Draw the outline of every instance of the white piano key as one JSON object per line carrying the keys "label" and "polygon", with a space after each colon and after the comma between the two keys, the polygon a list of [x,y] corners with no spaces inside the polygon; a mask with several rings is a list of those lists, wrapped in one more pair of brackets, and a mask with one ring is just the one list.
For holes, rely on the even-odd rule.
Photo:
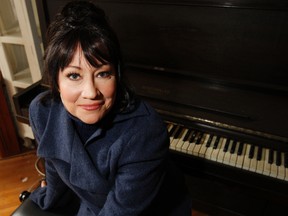
{"label": "white piano key", "polygon": [[224,155],[225,155],[224,148],[225,145],[227,141],[227,138],[222,138],[222,142],[220,144],[219,148],[219,152],[217,156],[217,162],[222,163],[223,163]]}
{"label": "white piano key", "polygon": [[249,154],[251,146],[251,144],[245,144],[247,145],[246,150],[244,156],[243,164],[242,168],[248,170],[249,170],[250,166],[250,163],[251,159],[249,158]]}
{"label": "white piano key", "polygon": [[238,157],[237,153],[240,143],[240,142],[239,140],[236,144],[236,147],[234,153],[232,154],[231,155],[229,164],[232,166],[236,166],[237,162],[237,155]]}
{"label": "white piano key", "polygon": [[266,157],[265,152],[263,148],[258,148],[257,152],[258,151],[262,151],[262,153],[261,160],[259,160],[257,161],[256,172],[260,174],[262,174],[264,170],[265,157],[265,155]]}
{"label": "white piano key", "polygon": [[[188,148],[187,149],[187,153],[193,155],[193,150],[196,144],[195,143],[193,139],[193,142],[189,142]],[[191,133],[191,136],[189,137],[189,141],[192,135],[192,138],[194,136],[197,136],[198,132],[194,131]],[[195,134],[196,132],[196,135]]]}
{"label": "white piano key", "polygon": [[181,151],[187,153],[188,152],[189,142],[190,141],[185,141],[182,146],[181,149]]}
{"label": "white piano key", "polygon": [[282,151],[281,156],[281,164],[282,165],[278,166],[277,178],[280,179],[284,180],[285,178],[285,173],[284,158],[284,154]]}
{"label": "white piano key", "polygon": [[175,147],[176,150],[181,151],[182,151],[182,147],[184,143],[183,139],[187,133],[188,131],[188,130],[186,127],[183,131],[180,139],[177,143]]}
{"label": "white piano key", "polygon": [[188,154],[193,155],[193,150],[195,146],[195,143],[189,143],[189,145],[187,151]]}
{"label": "white piano key", "polygon": [[[241,168],[242,168],[244,162],[244,158],[246,153],[247,144],[244,143],[243,146],[242,154],[241,155],[237,155],[236,167]],[[240,143],[239,144],[240,146]]]}
{"label": "white piano key", "polygon": [[212,152],[213,152],[213,146],[217,138],[217,137],[218,136],[214,135],[211,142],[210,146],[206,149],[205,156],[205,158],[210,160]]}
{"label": "white piano key", "polygon": [[265,155],[264,167],[263,172],[264,175],[268,175],[269,177],[271,169],[271,163],[270,165],[268,161],[269,159],[269,149],[265,148],[263,148],[263,152]]}
{"label": "white piano key", "polygon": [[278,167],[276,164],[277,151],[274,150],[273,153],[274,157],[273,155],[273,160],[274,158],[272,165],[271,163],[271,167],[270,176],[276,178],[277,177]]}
{"label": "white piano key", "polygon": [[199,152],[199,156],[201,157],[205,157],[206,149],[207,151],[207,146],[206,145],[211,135],[210,134],[206,134],[205,137],[203,144],[202,143],[201,148]]}
{"label": "white piano key", "polygon": [[253,172],[256,172],[257,166],[257,161],[258,163],[257,158],[257,156],[258,146],[255,146],[254,152],[253,154],[253,158],[251,158],[250,163],[250,165],[249,170]]}
{"label": "white piano key", "polygon": [[194,132],[195,131],[193,131],[190,129],[188,129],[187,133],[190,133],[186,135],[190,136],[184,141],[184,142],[181,148],[181,151],[185,153],[188,153],[188,148],[190,144],[189,141],[191,137]]}
{"label": "white piano key", "polygon": [[[192,154],[196,156],[199,156],[199,153],[205,138],[206,134],[203,134],[201,140],[199,144],[195,143],[196,144],[194,148],[193,149],[193,153]],[[199,135],[200,137],[200,134]]]}
{"label": "white piano key", "polygon": [[213,149],[210,159],[214,161],[217,161],[217,157],[219,153],[222,143],[223,139],[223,137],[220,137],[219,142],[217,146],[217,148],[213,148]]}
{"label": "white piano key", "polygon": [[182,142],[182,138],[183,138],[182,136],[184,131],[182,127],[180,126],[179,125],[175,131],[175,133],[179,133],[179,136],[173,138],[170,144],[170,149],[171,149],[175,150],[176,148],[176,146],[179,141]]}
{"label": "white piano key", "polygon": [[[171,132],[172,130],[176,131],[179,126],[178,124],[178,126],[174,124],[171,125],[173,126],[170,126],[168,131]],[[174,137],[173,136],[174,132],[175,133],[174,131],[172,135],[170,135],[170,144],[172,142]]]}
{"label": "white piano key", "polygon": [[[232,154],[230,153],[232,146],[233,140],[229,140],[229,145],[227,150],[224,155],[223,162],[225,164],[230,165],[230,159]],[[234,166],[233,164],[232,166]]]}
{"label": "white piano key", "polygon": [[287,181],[288,181],[288,168],[285,168],[285,176],[284,180]]}

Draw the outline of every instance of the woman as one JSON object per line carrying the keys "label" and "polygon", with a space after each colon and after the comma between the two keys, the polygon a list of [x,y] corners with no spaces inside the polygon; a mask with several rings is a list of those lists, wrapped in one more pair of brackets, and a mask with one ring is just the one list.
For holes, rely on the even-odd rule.
{"label": "woman", "polygon": [[[47,33],[48,43],[45,53],[45,73],[51,90],[41,94],[34,99],[30,106],[30,121],[38,146],[38,155],[45,159],[46,175],[46,182],[31,194],[30,198],[43,209],[60,212],[64,214],[84,216],[95,215],[121,215],[125,216],[134,215],[191,215],[189,200],[185,199],[185,190],[178,188],[170,173],[171,169],[168,165],[167,155],[169,147],[169,141],[165,125],[159,116],[147,103],[135,98],[132,92],[125,83],[121,69],[121,55],[117,38],[107,21],[103,11],[91,3],[74,1],[66,5],[50,26]],[[174,181],[173,186],[168,184],[170,180]]]}

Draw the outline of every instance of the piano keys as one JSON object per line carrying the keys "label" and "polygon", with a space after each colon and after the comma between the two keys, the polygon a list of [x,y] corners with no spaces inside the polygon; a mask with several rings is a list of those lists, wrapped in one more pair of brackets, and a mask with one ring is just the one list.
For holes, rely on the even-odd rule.
{"label": "piano keys", "polygon": [[185,127],[175,123],[168,122],[167,127],[170,138],[170,150],[181,152],[185,154],[190,155],[230,166],[264,175],[286,181],[288,181],[288,153],[273,149],[259,146],[255,144],[243,142],[239,140],[235,140],[231,137],[225,137],[220,135],[216,135],[212,133],[208,133],[202,130]]}
{"label": "piano keys", "polygon": [[194,206],[199,210],[214,215],[280,215],[285,210],[288,199],[288,149],[284,142],[273,140],[268,141],[264,139],[237,133],[197,122],[184,121],[178,122],[176,118],[170,118],[163,114],[167,124],[167,128],[170,138],[170,154],[172,158],[185,174],[187,185],[192,194]]}

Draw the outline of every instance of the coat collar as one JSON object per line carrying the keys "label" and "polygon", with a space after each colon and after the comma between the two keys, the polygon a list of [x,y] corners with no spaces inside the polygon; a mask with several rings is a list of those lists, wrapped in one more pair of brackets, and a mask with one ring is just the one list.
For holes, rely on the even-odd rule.
{"label": "coat collar", "polygon": [[[70,163],[76,155],[73,156],[72,152],[76,152],[76,154],[81,153],[82,149],[85,151],[85,149],[75,129],[71,118],[61,102],[52,102],[51,108],[48,114],[48,118],[45,130],[41,139],[37,150],[40,157],[53,158],[59,159]],[[113,125],[134,118],[141,116],[149,115],[149,111],[146,106],[146,104],[141,102],[137,105],[133,111],[125,113],[117,114],[112,112],[105,117],[101,122],[100,126],[87,141],[86,144],[92,139],[95,139],[100,136],[107,127],[113,127]],[[75,147],[76,144],[82,146]]]}

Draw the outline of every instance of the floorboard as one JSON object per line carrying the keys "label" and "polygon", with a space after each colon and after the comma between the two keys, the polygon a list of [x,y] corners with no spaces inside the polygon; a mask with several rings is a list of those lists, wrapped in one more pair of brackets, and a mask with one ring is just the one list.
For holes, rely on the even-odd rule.
{"label": "floorboard", "polygon": [[34,166],[37,159],[35,154],[35,151],[34,151],[20,155],[8,158],[2,159],[0,161],[0,216],[9,216],[17,207],[20,203],[19,199],[19,195],[22,191],[27,190],[34,185],[39,182],[42,177],[36,170]]}

